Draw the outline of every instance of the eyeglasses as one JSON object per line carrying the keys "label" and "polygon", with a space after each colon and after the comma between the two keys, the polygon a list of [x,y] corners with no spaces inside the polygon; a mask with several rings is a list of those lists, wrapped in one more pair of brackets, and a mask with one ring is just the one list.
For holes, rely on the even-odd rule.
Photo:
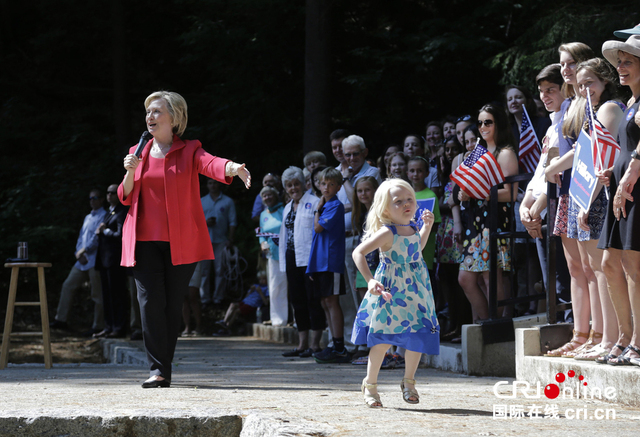
{"label": "eyeglasses", "polygon": [[494,121],[490,119],[485,119],[487,120],[478,120],[477,123],[478,127],[482,127],[483,123],[485,127],[492,126],[494,123]]}
{"label": "eyeglasses", "polygon": [[89,200],[99,200],[100,198],[101,197],[95,196],[90,196]]}
{"label": "eyeglasses", "polygon": [[107,191],[107,194],[115,195],[118,193],[115,191]]}
{"label": "eyeglasses", "polygon": [[465,115],[460,117],[456,120],[456,124],[463,121],[467,121],[471,120],[471,115]]}
{"label": "eyeglasses", "polygon": [[353,153],[346,153],[343,155],[347,158],[356,157],[361,155],[361,152],[355,152]]}

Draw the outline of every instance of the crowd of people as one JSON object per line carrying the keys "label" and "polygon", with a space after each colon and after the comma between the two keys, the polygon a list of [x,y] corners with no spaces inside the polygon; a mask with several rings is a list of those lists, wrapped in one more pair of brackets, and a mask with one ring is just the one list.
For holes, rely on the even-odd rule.
{"label": "crowd of people", "polygon": [[[387,248],[359,254],[358,248],[365,244],[373,201],[384,181],[405,181],[412,189],[416,200],[415,230],[422,226],[421,215],[425,210],[433,213],[434,224],[422,251],[434,297],[440,341],[460,342],[461,325],[488,318],[490,216],[497,217],[498,232],[513,229],[529,232],[531,239],[497,239],[497,300],[507,299],[512,288],[506,271],[514,270],[519,294],[539,293],[554,279],[560,300],[573,302],[565,321],[574,323],[574,336],[568,343],[546,354],[615,365],[640,364],[640,324],[634,322],[640,312],[635,277],[640,259],[633,229],[635,188],[639,164],[634,152],[640,140],[637,110],[640,87],[640,36],[637,31],[625,41],[607,41],[602,48],[603,59],[582,42],[562,44],[558,49],[558,63],[543,67],[531,84],[506,85],[502,99],[490,102],[470,114],[428,122],[424,135],[408,133],[401,144],[388,145],[376,160],[371,156],[363,138],[341,129],[329,134],[334,165],[318,150],[304,156],[303,166],[286,169],[279,183],[277,174],[266,175],[262,195],[266,207],[259,215],[263,233],[262,248],[269,258],[269,280],[271,297],[280,292],[281,300],[271,303],[272,324],[284,325],[289,304],[301,336],[298,346],[283,356],[314,357],[318,363],[349,362],[364,364],[371,360],[373,348],[356,335],[363,303],[371,297],[372,288],[352,258],[362,255],[369,272],[380,274]],[[590,135],[586,105],[589,100],[594,116],[622,147],[614,165],[597,168],[599,183],[588,210],[583,210],[569,194],[575,147],[581,130]],[[504,177],[533,172],[529,184],[505,183],[497,190],[498,210],[490,210],[489,197],[477,198],[451,180],[451,173],[462,165],[472,165],[470,155],[481,146],[494,157]],[[344,208],[344,252],[316,246],[313,239],[335,225],[318,226],[316,214],[324,214],[323,207],[329,199],[324,187],[329,179],[339,186],[335,196]],[[330,272],[343,274],[343,280],[338,286],[335,277],[320,289],[310,264],[322,249],[335,260],[344,256],[344,265],[325,266]],[[534,314],[543,308],[544,302],[533,299],[524,305],[498,307],[499,317]],[[539,155],[531,165],[521,153],[521,138],[532,130],[539,144]],[[553,235],[545,235],[548,183],[557,188],[558,210],[548,215],[556,220],[547,224]],[[384,368],[391,360],[404,367],[406,352],[402,344],[392,343],[381,362]],[[546,239],[557,239],[555,278],[547,278]],[[319,338],[326,325],[333,340],[325,350],[319,350]],[[331,293],[333,304],[327,305],[321,293]],[[376,382],[373,376],[363,383],[363,391]],[[631,99],[621,97],[630,89]],[[537,97],[528,91],[535,86]],[[373,407],[380,402],[368,400]]]}

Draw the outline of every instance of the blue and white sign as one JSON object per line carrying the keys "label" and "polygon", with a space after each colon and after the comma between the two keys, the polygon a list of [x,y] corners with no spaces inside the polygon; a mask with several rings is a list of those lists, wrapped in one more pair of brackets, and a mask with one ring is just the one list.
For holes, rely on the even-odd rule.
{"label": "blue and white sign", "polygon": [[595,174],[593,151],[591,139],[582,129],[576,143],[569,193],[571,197],[580,207],[583,211],[588,211],[593,200],[601,187]]}
{"label": "blue and white sign", "polygon": [[427,199],[417,199],[417,209],[415,218],[418,228],[421,228],[423,224],[421,217],[425,209],[433,212],[436,198],[431,198]]}

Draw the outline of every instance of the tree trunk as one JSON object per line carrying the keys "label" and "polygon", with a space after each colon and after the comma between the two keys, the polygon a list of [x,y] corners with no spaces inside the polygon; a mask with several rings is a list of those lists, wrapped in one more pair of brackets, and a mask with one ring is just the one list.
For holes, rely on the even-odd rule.
{"label": "tree trunk", "polygon": [[131,138],[129,126],[129,120],[128,103],[126,81],[126,55],[125,24],[124,11],[121,0],[111,0],[112,40],[113,83],[113,111],[117,150],[125,155],[131,145],[135,144],[135,138]]}
{"label": "tree trunk", "polygon": [[306,0],[305,78],[304,132],[303,137],[303,150],[305,154],[310,151],[315,150],[327,152],[331,154],[329,138],[330,130],[330,110],[331,40],[331,0]]}

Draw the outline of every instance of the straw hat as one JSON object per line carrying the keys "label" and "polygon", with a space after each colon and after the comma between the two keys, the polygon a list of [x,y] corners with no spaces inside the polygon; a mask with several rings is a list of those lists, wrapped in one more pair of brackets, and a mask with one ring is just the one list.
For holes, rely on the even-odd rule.
{"label": "straw hat", "polygon": [[622,38],[626,38],[633,35],[637,35],[640,34],[640,24],[639,24],[635,26],[635,27],[627,29],[619,30],[613,32],[616,37]]}
{"label": "straw hat", "polygon": [[619,50],[640,58],[640,34],[630,36],[625,42],[612,40],[604,42],[602,49],[603,56],[615,67],[617,66],[618,60],[617,54]]}

